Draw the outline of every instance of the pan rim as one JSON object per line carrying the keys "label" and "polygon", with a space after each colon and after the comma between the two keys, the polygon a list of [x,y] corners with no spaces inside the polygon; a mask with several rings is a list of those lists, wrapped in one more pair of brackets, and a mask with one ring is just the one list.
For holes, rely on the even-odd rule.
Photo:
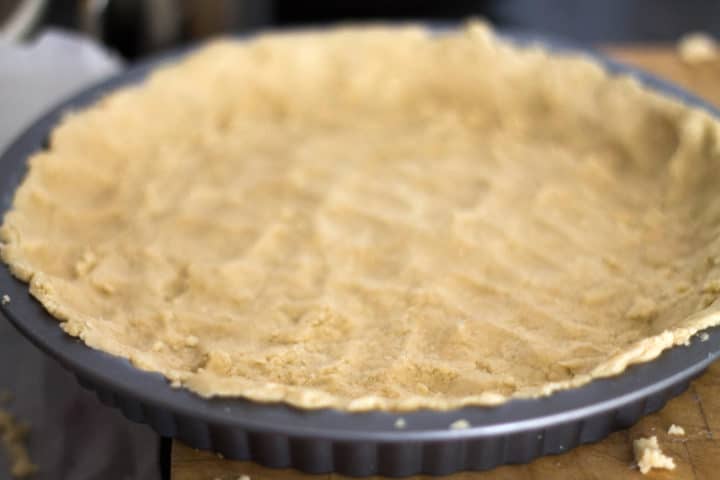
{"label": "pan rim", "polygon": [[[137,369],[128,360],[88,347],[81,341],[65,334],[58,326],[58,322],[28,293],[27,284],[13,277],[6,265],[0,271],[0,293],[11,296],[11,302],[0,306],[0,311],[30,340],[80,377],[185,417],[252,431],[342,441],[420,442],[480,438],[520,433],[578,420],[612,410],[664,390],[698,374],[720,355],[720,326],[705,330],[709,338],[701,342],[696,334],[689,345],[670,348],[654,360],[632,366],[618,376],[595,380],[585,385],[538,398],[515,398],[497,406],[464,407],[447,410],[379,411],[351,412],[329,408],[311,410],[294,407],[284,403],[261,403],[238,398],[203,398],[187,390],[172,388],[161,374]],[[178,50],[144,61],[65,100],[34,123],[0,156],[0,215],[5,213],[26,170],[27,156],[45,147],[47,136],[66,111],[86,106],[113,90],[139,82],[160,65],[183,56],[195,47]],[[720,111],[699,98],[674,85],[636,68],[623,65],[587,49],[571,47],[557,40],[521,32],[506,32],[501,34],[519,44],[537,43],[554,51],[577,53],[591,58],[613,73],[632,75],[649,88],[678,99],[686,104],[703,109],[720,118]],[[463,418],[471,424],[471,428],[460,430],[449,429],[450,423]],[[399,431],[393,424],[398,417],[405,419],[407,427]]]}

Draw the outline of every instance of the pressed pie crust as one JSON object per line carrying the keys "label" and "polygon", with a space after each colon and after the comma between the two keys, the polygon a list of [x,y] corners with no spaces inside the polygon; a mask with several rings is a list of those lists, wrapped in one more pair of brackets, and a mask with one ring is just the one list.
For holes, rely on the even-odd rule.
{"label": "pressed pie crust", "polygon": [[49,149],[31,157],[29,171],[2,226],[2,257],[69,334],[80,338],[88,345],[129,359],[139,368],[156,371],[203,396],[241,396],[260,401],[283,401],[301,407],[402,410],[496,404],[515,396],[539,396],[622,372],[629,364],[647,361],[720,320],[714,301],[720,292],[720,128],[711,115],[652,92],[629,77],[612,75],[587,58],[506,44],[479,23],[453,33],[433,34],[420,27],[349,27],[318,32],[265,35],[250,41],[217,40],[173,65],[163,66],[141,85],[114,92],[90,108],[66,116],[52,134]]}

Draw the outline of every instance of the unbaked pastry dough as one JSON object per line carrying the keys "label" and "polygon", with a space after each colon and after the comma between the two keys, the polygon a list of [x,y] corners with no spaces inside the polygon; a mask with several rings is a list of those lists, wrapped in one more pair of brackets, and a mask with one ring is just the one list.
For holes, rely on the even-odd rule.
{"label": "unbaked pastry dough", "polygon": [[661,469],[674,470],[676,466],[673,458],[664,454],[659,446],[656,435],[646,438],[641,438],[634,440],[633,445],[634,455],[639,469],[642,474],[647,474],[653,469]]}
{"label": "unbaked pastry dough", "polygon": [[175,63],[159,68],[141,85],[116,91],[89,108],[67,115],[53,132],[49,148],[31,157],[30,169],[1,228],[3,258],[69,334],[96,348],[130,359],[138,368],[156,371],[204,396],[241,396],[260,401],[283,401],[297,406],[403,410],[498,404],[509,398],[539,396],[622,372],[629,364],[651,360],[664,349],[687,342],[694,333],[720,322],[715,300],[720,292],[720,170],[719,125],[709,114],[647,90],[631,77],[612,75],[583,55],[551,55],[539,47],[514,47],[499,39],[477,22],[459,31],[437,34],[420,27],[347,27],[325,31],[263,35],[252,41],[218,40]]}
{"label": "unbaked pastry dough", "polygon": [[678,52],[681,59],[689,64],[698,64],[715,61],[720,55],[717,42],[711,35],[701,32],[693,32],[682,37],[678,43]]}

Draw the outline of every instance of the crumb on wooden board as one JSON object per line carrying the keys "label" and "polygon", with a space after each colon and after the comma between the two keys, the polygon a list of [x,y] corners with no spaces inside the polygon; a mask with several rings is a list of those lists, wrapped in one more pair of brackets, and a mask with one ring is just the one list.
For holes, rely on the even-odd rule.
{"label": "crumb on wooden board", "polygon": [[685,432],[684,428],[678,425],[674,424],[673,424],[669,427],[668,432],[669,435],[678,436],[684,436],[686,432]]}
{"label": "crumb on wooden board", "polygon": [[720,50],[717,42],[710,34],[702,32],[690,32],[679,39],[677,46],[677,50],[679,55],[682,60],[689,64],[697,64],[704,63],[716,60],[720,57]]}
{"label": "crumb on wooden board", "polygon": [[647,474],[653,469],[661,469],[674,470],[676,466],[673,458],[664,454],[659,446],[656,436],[635,439],[633,443],[634,456],[641,474]]}

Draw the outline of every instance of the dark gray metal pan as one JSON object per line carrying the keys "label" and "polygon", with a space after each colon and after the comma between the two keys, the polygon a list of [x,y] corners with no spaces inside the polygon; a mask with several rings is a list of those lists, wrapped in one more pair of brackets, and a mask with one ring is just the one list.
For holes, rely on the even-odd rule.
{"label": "dark gray metal pan", "polygon": [[[374,475],[405,476],[421,473],[440,475],[462,470],[486,470],[505,463],[524,463],[542,455],[562,453],[580,444],[598,441],[613,431],[630,426],[642,416],[661,408],[669,399],[678,394],[720,354],[720,328],[709,328],[706,342],[694,337],[690,345],[670,349],[651,362],[631,367],[620,376],[594,381],[584,386],[537,399],[517,399],[496,407],[470,407],[447,411],[423,410],[398,414],[376,411],[355,414],[329,409],[307,411],[280,404],[263,404],[235,398],[204,399],[184,389],[173,389],[161,375],[137,370],[128,361],[91,349],[63,332],[53,318],[29,295],[27,285],[13,278],[6,267],[0,267],[0,293],[11,296],[11,302],[0,309],[19,331],[70,370],[106,404],[120,408],[129,419],[148,424],[163,436],[174,437],[194,447],[218,451],[228,458],[249,459],[270,467],[290,467],[313,473],[335,472],[356,476]],[[49,133],[65,111],[85,107],[110,91],[142,80],[152,70],[178,53],[139,65],[78,95],[56,107],[30,127],[0,158],[0,215],[9,208],[14,192],[25,175],[27,156],[45,147]],[[613,71],[634,75],[650,87],[718,115],[718,111],[696,97],[640,71],[584,51]],[[540,41],[535,37],[511,33],[508,38],[521,43]],[[472,427],[460,430],[449,429],[451,422],[465,418]],[[539,42],[555,50],[568,48],[543,39]],[[404,417],[407,428],[395,428],[396,418]]]}

